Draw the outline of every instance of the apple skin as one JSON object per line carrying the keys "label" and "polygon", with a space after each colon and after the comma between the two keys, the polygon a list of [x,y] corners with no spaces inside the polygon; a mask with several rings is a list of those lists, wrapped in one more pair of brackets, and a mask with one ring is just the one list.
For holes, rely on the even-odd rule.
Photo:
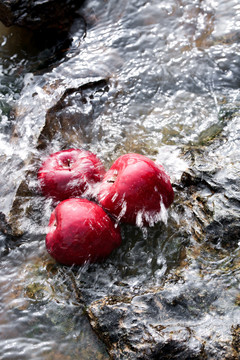
{"label": "apple skin", "polygon": [[140,226],[150,226],[161,220],[161,209],[169,207],[173,201],[174,197],[174,193],[171,185],[169,176],[165,172],[164,168],[145,156],[139,154],[132,153],[123,155],[117,159],[106,173],[100,185],[98,196],[98,202],[103,208],[119,221]]}
{"label": "apple skin", "polygon": [[86,199],[72,198],[60,202],[51,214],[48,227],[48,232],[46,236],[46,247],[49,254],[58,262],[67,266],[78,265],[82,265],[86,262],[93,263],[107,258],[113,250],[121,245],[121,236],[119,227],[105,212],[99,205]]}
{"label": "apple skin", "polygon": [[64,150],[51,154],[43,163],[38,172],[38,178],[42,192],[46,197],[50,197],[57,201],[61,201],[69,198],[82,196],[85,193],[91,196],[94,191],[94,185],[100,182],[105,174],[105,170],[103,165],[96,155],[88,151],[79,149],[67,149],[69,150]]}

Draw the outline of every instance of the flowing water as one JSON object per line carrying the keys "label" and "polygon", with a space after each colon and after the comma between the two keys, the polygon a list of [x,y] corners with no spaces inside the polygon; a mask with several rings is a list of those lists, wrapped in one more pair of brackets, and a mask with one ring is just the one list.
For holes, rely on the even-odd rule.
{"label": "flowing water", "polygon": [[[196,281],[193,287],[201,291],[219,286],[204,309],[217,330],[221,313],[230,308],[231,317],[225,317],[226,322],[237,325],[239,310],[239,262],[240,244],[238,238],[231,251],[218,245],[195,249],[190,229],[191,215],[180,211],[177,204],[170,209],[168,222],[147,230],[127,226],[122,228],[123,244],[104,264],[83,267],[74,273],[54,263],[46,253],[44,244],[45,232],[52,206],[50,202],[42,198],[37,191],[36,172],[41,162],[49,153],[70,147],[82,147],[97,154],[108,168],[117,157],[127,152],[138,152],[162,163],[175,185],[176,203],[183,201],[178,184],[182,174],[190,164],[181,155],[183,149],[207,148],[209,140],[228,139],[208,150],[206,162],[212,161],[219,170],[216,180],[224,187],[227,180],[239,179],[240,37],[240,1],[186,0],[157,1],[135,0],[87,0],[79,12],[80,16],[70,29],[67,49],[61,44],[40,43],[34,34],[24,29],[0,27],[0,128],[1,177],[0,182],[1,212],[8,217],[20,185],[30,170],[28,186],[37,195],[13,206],[25,234],[16,241],[2,232],[0,236],[1,261],[0,266],[0,355],[1,359],[108,359],[107,352],[91,329],[83,310],[76,284],[89,299],[95,300],[121,290],[122,294],[138,292],[145,286],[160,286],[171,273],[185,262],[186,252],[190,252],[193,259],[190,267],[183,269]],[[239,204],[233,200],[232,212],[239,210]],[[237,198],[238,189],[232,190],[230,197]],[[228,300],[222,297],[222,290],[228,291]],[[203,191],[201,196],[210,199],[210,194]],[[199,165],[203,170],[206,165],[203,158]],[[223,206],[213,199],[214,206]]]}

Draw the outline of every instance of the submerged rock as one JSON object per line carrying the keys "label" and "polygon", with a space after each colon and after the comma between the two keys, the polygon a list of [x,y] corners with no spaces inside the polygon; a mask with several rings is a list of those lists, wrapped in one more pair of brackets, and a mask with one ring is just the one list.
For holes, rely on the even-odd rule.
{"label": "submerged rock", "polygon": [[[95,119],[104,108],[107,97],[105,96],[109,90],[108,80],[101,79],[87,83],[76,88],[67,89],[54,106],[50,107],[46,114],[44,126],[40,129],[36,147],[43,154],[47,150],[49,156],[50,146],[54,147],[58,141],[61,145],[61,148],[67,149],[73,147],[80,148],[90,142],[89,137],[91,137]],[[36,175],[41,163],[41,159],[34,156],[30,159],[30,163],[23,179],[19,184],[14,197],[9,217],[9,225],[12,235],[18,237],[26,233],[30,234],[33,230],[35,236],[37,233],[36,228],[36,224],[40,225],[39,232],[46,219],[42,217],[42,212],[49,214],[51,200],[47,202],[42,195],[39,188]]]}
{"label": "submerged rock", "polygon": [[71,147],[75,144],[79,146],[83,144],[83,146],[91,141],[92,133],[92,129],[94,126],[94,122],[101,112],[103,111],[109,89],[108,81],[104,79],[101,79],[81,85],[77,88],[67,89],[57,103],[47,111],[45,123],[38,140],[37,148],[41,150],[45,149],[50,144],[54,142],[61,141],[61,147],[67,148]]}
{"label": "submerged rock", "polygon": [[[148,230],[127,227],[123,229],[123,246],[105,263],[77,271],[70,279],[81,300],[87,307],[86,311],[93,327],[105,344],[112,359],[217,359],[238,359],[238,331],[240,314],[239,301],[239,218],[240,214],[239,197],[239,164],[235,160],[239,150],[238,121],[238,112],[230,112],[220,132],[203,144],[181,147],[182,156],[188,164],[188,169],[183,172],[180,180],[173,183],[176,195],[176,199],[170,211],[167,225],[162,224]],[[64,147],[85,145],[93,139],[94,126],[99,116],[104,112],[111,86],[106,79],[88,82],[76,88],[67,89],[55,104],[49,107],[36,146],[42,155],[58,144]],[[36,166],[40,160],[32,157],[33,167],[17,190],[11,213],[11,224],[15,226],[16,236],[24,232],[42,237],[44,232],[43,226],[50,211],[51,204],[43,199],[37,191],[36,176]],[[94,140],[98,140],[99,132]]]}
{"label": "submerged rock", "polygon": [[[89,316],[92,325],[100,337],[106,344],[112,359],[210,359],[238,359],[239,354],[237,349],[238,343],[238,325],[231,334],[231,329],[226,334],[221,327],[221,322],[214,320],[216,314],[213,310],[218,296],[218,290],[211,291],[208,284],[201,288],[196,284],[187,282],[180,284],[176,282],[175,284],[167,283],[163,289],[159,289],[126,299],[113,300],[109,297],[92,303],[89,309]],[[238,310],[234,315],[240,315]]]}
{"label": "submerged rock", "polygon": [[[238,152],[239,140],[237,123],[239,119],[237,114],[225,127],[220,137],[209,143],[207,147],[192,147],[183,149],[184,156],[189,162],[189,169],[183,174],[180,182],[175,184],[178,196],[175,202],[174,212],[170,215],[168,226],[176,226],[172,218],[178,213],[181,226],[185,229],[189,242],[185,244],[185,255],[163,282],[161,287],[143,285],[138,290],[129,288],[124,290],[121,286],[114,290],[114,296],[109,295],[90,303],[87,309],[92,326],[106,344],[112,359],[218,359],[239,359],[239,320],[240,316],[238,283],[240,278],[239,267],[240,250],[239,245],[240,232],[239,221],[240,213],[239,190],[239,163],[235,161]],[[84,297],[89,290],[84,289]],[[234,149],[231,153],[228,149]]]}
{"label": "submerged rock", "polygon": [[5,26],[17,25],[35,30],[40,30],[45,27],[57,27],[69,24],[72,17],[75,11],[83,2],[83,0],[79,2],[72,0],[62,1],[54,0],[40,1],[36,0],[30,1],[20,0],[22,1],[10,0],[6,1],[2,0],[0,2],[0,21],[2,21]]}
{"label": "submerged rock", "polygon": [[[226,72],[219,76],[220,70],[208,62],[200,60],[195,45],[193,54],[186,53],[186,59],[191,59],[194,65],[193,69],[185,68],[186,80],[182,74],[182,51],[174,68],[162,56],[150,73],[159,75],[148,78],[149,68],[142,65],[151,56],[153,45],[146,34],[161,34],[158,28],[139,37],[139,31],[135,36],[129,29],[111,28],[114,35],[112,42],[110,33],[105,31],[105,26],[100,26],[90,34],[79,58],[71,58],[43,78],[35,79],[36,86],[32,87],[31,78],[23,91],[18,109],[15,139],[19,139],[18,152],[22,143],[28,150],[27,162],[22,166],[24,174],[19,181],[10,214],[11,229],[17,235],[27,234],[23,240],[44,240],[44,233],[53,204],[41,197],[36,182],[36,175],[40,159],[62,148],[83,146],[94,151],[98,148],[107,165],[122,152],[140,151],[149,156],[163,158],[161,144],[166,144],[181,151],[181,156],[174,157],[171,161],[176,167],[183,158],[189,167],[181,172],[181,179],[173,181],[176,196],[175,201],[169,212],[167,224],[159,224],[150,229],[131,227],[122,227],[123,244],[105,263],[74,270],[70,277],[71,291],[76,292],[79,302],[84,305],[92,326],[106,345],[112,359],[229,359],[239,360],[239,343],[240,295],[239,290],[240,270],[239,218],[240,214],[239,181],[239,151],[240,147],[239,108],[237,94],[227,97],[221,96],[223,107],[213,90],[229,85],[235,88],[239,79]],[[36,283],[26,289],[26,295],[32,299],[41,301],[45,290]],[[139,61],[137,70],[144,68],[141,74],[132,74],[126,66],[133,58]],[[177,79],[157,72],[164,62],[176,74]],[[167,14],[160,11],[156,15],[156,24],[161,14],[161,27],[167,17],[174,18],[175,10]],[[202,94],[206,91],[205,85],[211,80],[212,86],[205,96],[188,92],[193,87],[196,93],[200,87]],[[135,43],[143,39],[148,51],[139,52],[140,47]],[[201,72],[193,80],[191,76],[200,65]],[[130,34],[132,40],[130,48],[124,37]],[[158,51],[159,55],[168,53],[164,37],[164,51]],[[148,6],[145,1],[142,11],[143,20]],[[187,115],[192,120],[188,126],[184,126]],[[220,106],[219,117],[209,113],[217,110]],[[114,53],[104,47],[114,45]],[[223,49],[219,46],[216,53],[222,55]],[[198,82],[197,89],[194,84],[197,78],[205,80]],[[163,30],[168,35],[169,22]],[[2,217],[2,230],[7,225]],[[171,61],[175,56],[174,52],[169,54]],[[131,25],[135,32],[140,26]],[[238,62],[234,74],[239,73]],[[234,104],[228,104],[229,98],[234,100]],[[101,40],[96,48],[98,35]],[[215,57],[214,44],[211,52]],[[228,62],[233,67],[234,59]],[[123,37],[116,40],[120,33]],[[170,83],[171,91],[167,91]]]}

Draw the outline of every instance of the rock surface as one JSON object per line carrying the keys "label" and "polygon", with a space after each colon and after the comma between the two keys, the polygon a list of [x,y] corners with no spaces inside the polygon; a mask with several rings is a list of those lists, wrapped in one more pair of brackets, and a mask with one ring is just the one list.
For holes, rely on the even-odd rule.
{"label": "rock surface", "polygon": [[[234,88],[239,87],[239,78],[210,65],[202,56],[222,54],[221,41],[209,44],[204,39],[209,33],[203,29],[204,43],[197,42],[201,49],[200,59],[194,43],[192,59],[194,66],[193,75],[200,64],[199,79],[204,79],[207,85],[213,81],[215,88],[206,88],[200,80],[197,87],[189,76],[187,85],[183,77],[177,83],[176,78],[166,77],[161,88],[161,77],[151,77],[144,83],[126,67],[133,60],[139,60],[139,69],[143,68],[144,51],[140,52],[137,43],[153,32],[149,30],[140,37],[138,26],[132,25],[137,37],[133,37],[129,27],[120,31],[112,26],[114,50],[106,49],[111,33],[105,31],[105,23],[91,31],[87,41],[76,56],[72,54],[68,60],[43,77],[29,77],[18,103],[16,128],[17,154],[27,150],[27,155],[17,163],[21,170],[10,215],[12,228],[3,215],[0,219],[0,230],[14,241],[14,236],[24,234],[18,241],[28,245],[29,239],[44,242],[44,233],[52,205],[39,194],[36,179],[36,172],[42,158],[51,152],[71,146],[84,146],[94,151],[98,149],[107,165],[122,152],[138,151],[161,160],[165,151],[175,167],[182,161],[188,165],[180,171],[181,176],[173,181],[176,197],[170,209],[167,224],[160,224],[150,229],[122,226],[123,244],[105,263],[71,270],[69,275],[62,267],[57,278],[63,286],[65,277],[69,278],[71,292],[75,292],[80,303],[84,305],[92,326],[104,342],[112,359],[218,359],[239,360],[240,294],[239,286],[240,274],[240,230],[239,163],[240,153],[239,100],[237,92],[228,96],[225,86]],[[169,23],[163,28],[164,20],[177,14],[175,7],[168,14],[162,11],[145,19],[147,4],[142,2],[142,26],[157,24],[161,15],[161,27],[168,35]],[[228,66],[234,66],[234,74],[239,74],[239,65],[235,62],[236,50],[232,49],[234,57],[230,57],[228,48]],[[175,69],[177,76],[182,76],[181,68],[183,52],[180,48],[181,55]],[[144,40],[143,49],[149,46],[146,61],[152,52],[152,44]],[[163,57],[158,64],[155,57],[156,66],[150,74],[154,75],[164,62]],[[170,63],[166,62],[168,69],[176,57],[176,53],[169,53]],[[186,118],[193,119],[188,129],[184,129]],[[164,37],[164,50],[156,53],[166,55],[168,51]],[[132,42],[125,47],[125,37],[130,35]],[[147,80],[148,66],[142,74],[142,80]],[[222,91],[220,95],[213,92],[220,87]],[[171,92],[167,92],[170,82],[172,78]],[[154,44],[159,44],[162,38],[157,41],[154,36]],[[97,35],[101,41],[96,48]],[[186,24],[187,15],[180,24]],[[191,3],[186,9],[191,13]],[[159,89],[153,87],[160,82]],[[50,279],[54,282],[55,272]],[[115,16],[116,10],[114,2],[113,7]],[[154,34],[161,33],[157,28]],[[189,67],[184,70],[189,74]],[[139,12],[139,1],[136,8]]]}
{"label": "rock surface", "polygon": [[[116,359],[211,359],[238,359],[239,354],[237,348],[237,342],[240,336],[233,330],[228,334],[224,335],[216,326],[215,328],[217,339],[212,339],[211,343],[207,340],[211,338],[212,334],[208,327],[208,321],[214,320],[205,315],[206,306],[211,307],[215,300],[213,292],[208,294],[207,289],[200,291],[195,287],[189,288],[185,283],[179,292],[179,286],[168,284],[164,289],[131,298],[115,300],[110,298],[96,302],[91,305],[89,314],[92,325],[99,335],[107,345],[111,358]],[[231,334],[233,337],[231,341]]]}
{"label": "rock surface", "polygon": [[[93,327],[106,344],[112,359],[218,359],[239,359],[239,321],[240,317],[238,280],[239,282],[239,248],[238,243],[240,235],[239,218],[239,178],[233,176],[235,172],[228,169],[228,176],[223,187],[219,177],[221,169],[216,169],[216,153],[211,164],[210,150],[221,151],[221,145],[217,144],[209,149],[208,157],[205,150],[201,149],[190,151],[194,158],[194,165],[182,176],[180,201],[174,205],[177,213],[185,212],[184,219],[188,218],[188,223],[182,224],[187,232],[190,242],[186,247],[186,254],[175,270],[171,272],[162,287],[153,286],[151,289],[144,285],[139,294],[119,288],[115,291],[114,296],[107,296],[91,303],[88,308],[88,313]],[[228,274],[235,269],[236,273],[236,283],[231,281]],[[218,268],[219,262],[223,262],[222,266]],[[170,219],[170,226],[175,225]]]}
{"label": "rock surface", "polygon": [[[238,175],[240,166],[235,160],[239,150],[225,154],[225,150],[231,143],[234,148],[239,146],[239,134],[232,131],[230,122],[221,133],[221,137],[209,142],[207,147],[183,149],[184,157],[188,159],[190,167],[182,176],[180,184],[175,184],[178,189],[178,198],[175,203],[175,210],[182,219],[188,219],[187,223],[182,223],[189,240],[184,257],[177,268],[171,272],[162,287],[153,286],[151,289],[144,285],[139,294],[119,288],[115,291],[114,296],[107,296],[91,303],[88,308],[88,313],[93,327],[107,345],[112,359],[232,359],[239,360],[239,321],[240,317],[239,298],[239,247],[240,229],[239,225],[240,209],[239,192],[240,184]],[[235,271],[236,277],[236,282],[230,280],[230,273]],[[232,120],[236,125],[239,119],[238,114]],[[169,218],[170,226],[177,226]]]}
{"label": "rock surface", "polygon": [[[80,147],[89,142],[89,135],[94,124],[94,120],[104,108],[104,104],[106,100],[105,93],[106,95],[109,89],[107,80],[98,80],[87,83],[76,88],[68,89],[54,105],[47,110],[44,126],[39,132],[36,146],[38,150],[44,152],[46,148],[52,145],[56,142],[60,140],[63,148],[67,149],[74,146]],[[22,236],[27,231],[29,234],[28,225],[25,228],[23,218],[27,219],[31,222],[33,220],[41,226],[42,219],[41,212],[44,211],[42,207],[40,211],[39,205],[44,207],[44,202],[36,181],[36,165],[40,160],[34,157],[30,159],[33,169],[26,172],[23,180],[18,187],[13,202],[9,218],[9,223],[4,227],[5,232],[14,237]],[[66,128],[70,129],[66,133]]]}
{"label": "rock surface", "polygon": [[[239,360],[239,320],[240,316],[238,283],[239,279],[239,238],[240,234],[239,219],[240,215],[239,180],[239,164],[235,160],[239,153],[238,111],[225,113],[225,123],[221,125],[222,129],[215,137],[204,135],[201,139],[205,145],[181,147],[181,156],[188,164],[188,168],[182,174],[181,179],[173,184],[177,196],[169,214],[168,224],[154,227],[148,231],[147,240],[143,232],[132,227],[123,228],[124,244],[114,257],[98,268],[91,267],[74,271],[71,280],[83,304],[87,306],[87,313],[93,328],[106,345],[112,359],[217,359]],[[104,110],[108,93],[111,89],[111,84],[106,80],[96,80],[85,84],[77,88],[65,91],[55,105],[49,108],[37,144],[39,151],[44,151],[59,141],[66,148],[71,144],[88,143],[88,135],[93,130],[94,122]],[[28,224],[33,221],[41,226],[42,216],[47,206],[36,194],[35,173],[30,171],[18,189],[12,209],[11,217],[12,224],[16,225],[23,219],[28,233]],[[162,251],[168,262],[167,275],[158,279],[158,273],[163,265],[159,260],[159,255]],[[143,276],[141,272],[146,266],[145,254],[150,252],[152,264],[152,275]],[[131,271],[144,280],[141,285],[133,286],[134,277]],[[158,248],[168,242],[166,250]],[[17,226],[15,236],[22,226]],[[64,132],[69,125],[69,132]],[[234,279],[230,278],[234,272]]]}

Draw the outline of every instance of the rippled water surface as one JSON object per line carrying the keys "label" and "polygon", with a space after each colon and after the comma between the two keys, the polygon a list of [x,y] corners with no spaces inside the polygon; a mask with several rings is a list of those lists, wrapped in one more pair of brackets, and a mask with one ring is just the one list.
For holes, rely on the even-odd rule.
{"label": "rippled water surface", "polygon": [[[24,29],[0,27],[0,140],[1,174],[0,184],[1,212],[8,217],[17,190],[27,171],[31,171],[28,187],[37,189],[35,174],[43,158],[51,152],[70,147],[83,147],[98,154],[107,168],[118,156],[128,152],[138,152],[162,163],[175,183],[176,203],[181,202],[181,192],[176,185],[189,164],[179,155],[184,147],[197,148],[207,146],[208,141],[224,137],[228,139],[207,154],[220,168],[217,179],[224,187],[226,179],[239,177],[239,161],[240,49],[240,5],[238,0],[222,1],[203,0],[187,1],[86,0],[84,7],[79,12],[81,16],[71,27],[67,49],[46,45],[40,45],[32,33]],[[15,210],[23,207],[18,220],[25,233],[16,243],[2,233],[0,237],[1,262],[0,267],[1,308],[0,319],[0,359],[108,359],[105,349],[92,331],[83,311],[76,283],[89,298],[94,300],[115,292],[120,287],[123,293],[138,291],[143,286],[161,285],[169,274],[183,264],[186,253],[191,252],[193,242],[187,217],[183,218],[176,205],[170,209],[168,222],[147,230],[127,226],[122,228],[123,244],[104,264],[87,266],[72,273],[51,261],[44,248],[45,230],[52,207],[51,203],[43,199],[36,191],[37,196],[30,200],[31,209],[27,204],[15,204]],[[214,278],[218,277],[219,291],[209,316],[212,320],[216,314],[225,308],[230,307],[232,318],[237,317],[236,300],[239,295],[239,243],[230,253],[227,249],[203,245],[193,251],[193,260],[187,272],[197,279],[204,278],[198,289],[216,283]],[[219,293],[229,288],[229,301],[224,300]],[[46,119],[54,119],[49,128]],[[51,108],[53,115],[45,113]],[[58,130],[50,136],[52,128]],[[60,104],[58,109],[53,108],[56,103]],[[83,103],[80,93],[86,97]],[[67,89],[76,89],[68,94]],[[87,83],[85,90],[80,87]]]}

